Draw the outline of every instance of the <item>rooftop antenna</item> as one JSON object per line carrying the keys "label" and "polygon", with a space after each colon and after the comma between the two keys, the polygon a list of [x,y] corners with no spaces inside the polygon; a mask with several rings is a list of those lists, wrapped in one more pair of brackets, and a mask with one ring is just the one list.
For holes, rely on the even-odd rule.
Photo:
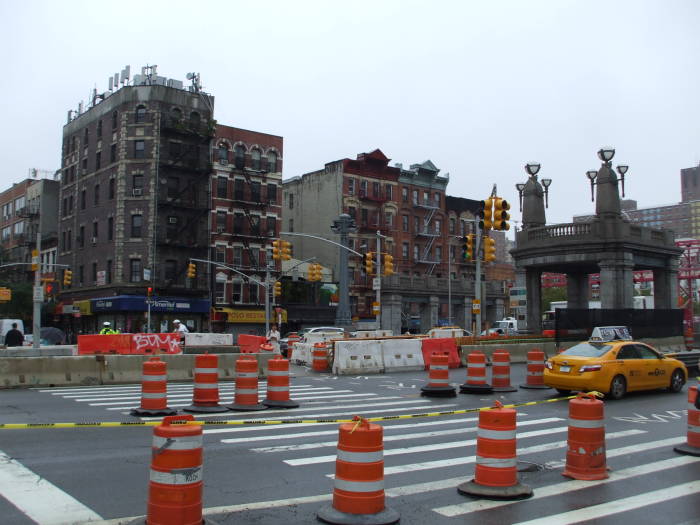
{"label": "rooftop antenna", "polygon": [[201,86],[200,75],[199,73],[189,72],[191,73],[187,73],[186,78],[192,82],[192,91],[196,92],[197,93],[201,91]]}
{"label": "rooftop antenna", "polygon": [[147,64],[146,66],[142,68],[142,73],[145,75],[146,79],[146,84],[148,85],[152,85],[152,77],[157,76],[156,73],[157,69],[157,65],[149,65]]}

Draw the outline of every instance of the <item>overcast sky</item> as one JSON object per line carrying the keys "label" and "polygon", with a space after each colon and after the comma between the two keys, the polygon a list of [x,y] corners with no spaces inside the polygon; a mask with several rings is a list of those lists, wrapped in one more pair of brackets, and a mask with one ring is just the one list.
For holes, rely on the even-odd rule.
{"label": "overcast sky", "polygon": [[630,164],[626,193],[643,208],[680,201],[680,169],[700,162],[700,1],[623,1],[352,1],[135,1],[103,2],[4,0],[0,2],[0,40],[5,68],[0,92],[3,102],[0,189],[25,178],[29,168],[59,168],[61,135],[67,111],[88,98],[91,89],[106,90],[108,77],[130,63],[132,74],[146,64],[158,64],[158,75],[184,80],[188,70],[200,72],[204,89],[216,96],[215,115],[220,123],[284,136],[284,179],[317,169],[327,162],[378,148],[405,167],[429,159],[450,176],[448,194],[477,199],[486,198],[495,182],[501,196],[514,202],[514,220],[520,218],[514,184],[525,180],[524,164],[532,159],[542,163],[541,177],[553,178],[547,222],[570,222],[572,215],[593,211],[585,172],[599,165],[595,153],[602,144],[617,147],[615,162]]}

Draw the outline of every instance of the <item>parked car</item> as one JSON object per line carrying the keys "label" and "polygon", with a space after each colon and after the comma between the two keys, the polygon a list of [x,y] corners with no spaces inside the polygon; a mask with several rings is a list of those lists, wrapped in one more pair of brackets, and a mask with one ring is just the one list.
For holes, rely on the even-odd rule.
{"label": "parked car", "polygon": [[290,335],[298,335],[300,338],[300,342],[305,342],[305,337],[307,333],[324,332],[337,333],[339,337],[344,337],[345,333],[345,328],[324,326],[322,327],[317,327],[305,328],[297,332],[288,332],[284,337],[280,339],[280,351],[283,356],[287,358],[288,340]]}

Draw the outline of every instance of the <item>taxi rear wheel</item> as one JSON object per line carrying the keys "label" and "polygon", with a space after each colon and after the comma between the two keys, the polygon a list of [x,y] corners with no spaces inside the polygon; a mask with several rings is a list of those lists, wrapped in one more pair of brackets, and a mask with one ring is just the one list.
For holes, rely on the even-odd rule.
{"label": "taxi rear wheel", "polygon": [[571,390],[557,388],[556,391],[557,389],[558,394],[562,395],[563,396],[568,396],[571,392]]}
{"label": "taxi rear wheel", "polygon": [[617,375],[612,379],[608,395],[609,398],[617,400],[622,398],[626,393],[626,381],[623,375]]}
{"label": "taxi rear wheel", "polygon": [[683,372],[679,369],[675,369],[671,376],[669,388],[670,392],[677,393],[681,391],[685,383],[685,378]]}

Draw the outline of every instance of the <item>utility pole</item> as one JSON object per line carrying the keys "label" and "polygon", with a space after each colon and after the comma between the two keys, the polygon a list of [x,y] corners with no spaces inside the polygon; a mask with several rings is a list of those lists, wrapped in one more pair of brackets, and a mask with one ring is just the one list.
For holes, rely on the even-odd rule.
{"label": "utility pole", "polygon": [[376,232],[377,238],[377,251],[376,274],[376,302],[378,306],[376,317],[376,329],[381,331],[381,240],[382,236],[379,231]]}
{"label": "utility pole", "polygon": [[339,299],[336,311],[336,316],[335,325],[339,327],[351,326],[352,321],[350,308],[349,297],[348,266],[348,234],[353,233],[357,231],[354,220],[347,214],[341,214],[333,223],[331,227],[332,231],[340,235],[339,264]]}
{"label": "utility pole", "polygon": [[269,262],[266,262],[265,287],[264,285],[265,299],[264,303],[265,311],[265,333],[266,337],[269,332],[270,306],[270,269]]}
{"label": "utility pole", "polygon": [[472,310],[476,312],[476,327],[473,332],[475,336],[481,334],[481,310],[482,306],[481,299],[481,258],[479,253],[481,245],[481,230],[477,221],[475,224],[475,246],[474,248],[476,261],[475,272],[476,273],[475,280],[475,285],[474,289],[475,293],[475,300],[474,302],[478,304],[478,308],[476,310],[472,305]]}
{"label": "utility pole", "polygon": [[43,299],[43,289],[41,285],[41,266],[40,262],[41,256],[41,210],[40,207],[37,222],[36,255],[31,258],[37,258],[31,262],[37,265],[34,273],[33,304],[33,348],[38,349],[40,345],[41,317],[41,310]]}

